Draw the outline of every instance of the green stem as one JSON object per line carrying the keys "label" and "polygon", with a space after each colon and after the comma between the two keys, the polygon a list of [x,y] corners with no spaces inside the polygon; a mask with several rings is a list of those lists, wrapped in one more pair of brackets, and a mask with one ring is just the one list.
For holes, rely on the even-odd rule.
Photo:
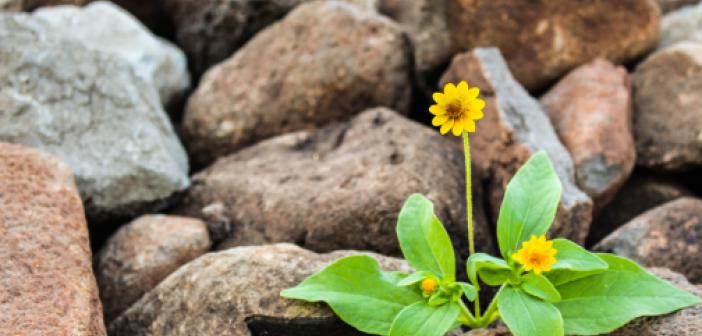
{"label": "green stem", "polygon": [[[472,190],[472,182],[470,149],[470,145],[468,132],[463,132],[464,152],[465,157],[466,187],[466,200],[467,222],[468,230],[469,252],[469,256],[475,253],[474,233],[473,222]],[[475,316],[479,319],[481,318],[479,297],[476,297],[474,309],[475,311]],[[477,288],[479,288],[478,284],[474,283],[472,284]]]}
{"label": "green stem", "polygon": [[505,284],[503,284],[498,291],[495,296],[492,300],[484,314],[477,323],[481,327],[487,327],[492,323],[499,317],[499,313],[497,311],[498,296],[501,291],[505,286]]}
{"label": "green stem", "polygon": [[459,306],[461,310],[461,316],[463,319],[466,325],[472,329],[479,328],[479,324],[478,320],[477,320],[466,306],[462,300],[459,300]]}

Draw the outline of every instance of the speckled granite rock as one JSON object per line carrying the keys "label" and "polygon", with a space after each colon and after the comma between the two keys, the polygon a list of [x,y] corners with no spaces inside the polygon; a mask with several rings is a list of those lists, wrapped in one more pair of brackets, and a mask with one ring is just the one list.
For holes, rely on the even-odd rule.
{"label": "speckled granite rock", "polygon": [[0,143],[0,261],[0,335],[46,335],[105,336],[105,330],[96,282],[92,272],[91,259],[87,227],[82,205],[70,168],[52,155],[19,145]]}
{"label": "speckled granite rock", "polygon": [[509,181],[519,168],[537,151],[543,150],[548,154],[563,185],[563,192],[557,215],[550,232],[553,237],[566,237],[575,241],[584,242],[592,220],[592,200],[576,186],[575,182],[573,162],[570,155],[558,138],[546,113],[538,102],[533,98],[515,81],[499,51],[494,48],[485,49],[479,48],[471,52],[457,55],[441,79],[441,83],[467,80],[469,85],[481,87],[481,96],[486,100],[485,118],[478,122],[478,130],[471,138],[472,157],[487,188],[490,209],[492,209],[493,218],[497,218],[505,189]]}
{"label": "speckled granite rock", "polygon": [[167,276],[181,266],[207,252],[211,244],[205,223],[197,219],[176,216],[154,215],[144,215],[121,227],[102,248],[97,259],[96,273],[104,308],[106,321],[111,321]]}

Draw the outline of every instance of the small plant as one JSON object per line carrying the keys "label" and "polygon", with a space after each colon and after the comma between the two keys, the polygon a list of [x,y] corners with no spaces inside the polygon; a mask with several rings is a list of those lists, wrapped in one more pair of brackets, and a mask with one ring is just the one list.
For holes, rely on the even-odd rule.
{"label": "small plant", "polygon": [[[467,282],[457,281],[454,250],[446,230],[433,211],[433,204],[420,194],[410,195],[400,212],[396,229],[402,253],[416,272],[412,274],[397,272],[383,272],[372,257],[360,255],[341,258],[296,286],[283,291],[283,297],[316,302],[325,301],[343,321],[368,334],[399,336],[440,336],[463,325],[472,328],[484,328],[500,317],[514,335],[522,336],[595,335],[611,332],[637,317],[664,314],[700,303],[698,298],[654,276],[630,260],[610,254],[591,253],[568,239],[547,239],[545,235],[554,219],[561,196],[561,184],[545,152],[536,153],[516,174],[507,187],[498,217],[497,236],[501,258],[475,252],[472,214],[469,133],[475,132],[475,121],[482,118],[485,102],[478,97],[480,91],[462,82],[457,85],[447,84],[443,93],[434,93],[435,105],[431,106],[434,126],[440,126],[440,132],[463,136],[466,160],[466,187],[469,245],[470,255],[467,261]],[[482,314],[478,295],[482,281],[484,285],[500,287],[492,301]],[[475,303],[472,311],[466,306],[466,301]]]}

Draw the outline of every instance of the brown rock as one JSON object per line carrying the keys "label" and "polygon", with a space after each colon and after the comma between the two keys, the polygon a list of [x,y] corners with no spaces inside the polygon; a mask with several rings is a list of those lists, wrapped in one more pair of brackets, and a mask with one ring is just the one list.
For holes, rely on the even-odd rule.
{"label": "brown rock", "polygon": [[[702,304],[693,307],[684,309],[665,316],[646,317],[637,319],[623,327],[610,334],[612,336],[693,336],[702,335]],[[693,285],[682,275],[664,268],[650,268],[649,271],[655,275],[672,283],[679,288],[690,292],[702,298],[702,287]]]}
{"label": "brown rock", "polygon": [[174,216],[152,215],[145,215],[122,227],[110,239],[103,248],[98,257],[96,273],[107,321],[111,321],[177,268],[207,252],[211,246],[206,224],[198,219]]}
{"label": "brown rock", "polygon": [[486,101],[485,118],[478,123],[478,129],[471,141],[474,161],[479,171],[479,175],[486,180],[484,185],[488,186],[489,203],[492,210],[493,218],[497,218],[505,189],[509,181],[519,168],[537,151],[543,150],[548,154],[563,185],[563,195],[556,219],[550,232],[551,236],[561,236],[580,242],[584,241],[590,226],[592,215],[592,200],[575,185],[573,163],[569,154],[558,138],[552,127],[547,115],[538,102],[533,98],[515,81],[499,51],[494,48],[484,49],[478,48],[471,52],[457,55],[441,79],[441,83],[454,82],[466,79],[471,86],[480,86],[482,96]]}
{"label": "brown rock", "polygon": [[667,13],[670,12],[687,5],[691,5],[696,4],[700,2],[700,0],[656,0],[656,1],[660,7],[663,13]]}
{"label": "brown rock", "polygon": [[702,85],[702,44],[693,42],[682,42],[654,53],[638,66],[633,76],[634,94],[634,128],[639,164],[649,167],[667,170],[675,170],[702,165],[702,96],[699,89]]}
{"label": "brown rock", "polygon": [[31,11],[40,7],[46,6],[67,5],[83,5],[89,2],[91,0],[0,0],[0,11]]}
{"label": "brown rock", "polygon": [[[193,177],[193,185],[185,199],[182,213],[206,219],[215,240],[226,239],[225,246],[247,245],[270,242],[295,242],[309,249],[322,252],[344,249],[370,250],[389,255],[400,255],[395,230],[397,215],[405,201],[412,193],[421,193],[434,202],[436,213],[455,239],[456,251],[467,252],[466,239],[464,168],[462,149],[457,139],[442,137],[435,131],[407,119],[385,108],[376,108],[364,112],[349,122],[330,125],[315,132],[299,132],[276,137],[221,159]],[[484,251],[492,251],[492,236],[482,211],[481,190],[475,187],[475,218],[478,247]]]}
{"label": "brown rock", "polygon": [[[135,336],[160,335],[179,336],[202,335],[235,336],[262,335],[267,333],[251,333],[250,328],[265,329],[280,326],[283,331],[273,334],[301,336],[360,335],[349,327],[342,324],[325,305],[280,298],[280,291],[296,285],[308,276],[324,267],[337,258],[360,253],[352,251],[341,251],[328,254],[317,254],[289,244],[241,247],[206,255],[182,267],[154,288],[110,325],[110,336]],[[411,271],[406,263],[400,260],[371,254],[385,270]]]}
{"label": "brown rock", "polygon": [[455,44],[462,50],[469,50],[476,47],[498,47],[504,55],[516,79],[531,91],[538,90],[576,66],[598,57],[606,58],[616,63],[627,62],[636,59],[654,46],[657,41],[660,10],[651,0],[586,1],[572,0],[526,1],[503,0],[448,0],[448,21]]}
{"label": "brown rock", "polygon": [[686,197],[665,204],[643,213],[612,233],[595,246],[596,251],[611,251],[615,253],[632,259],[646,266],[666,267],[685,275],[692,281],[697,283],[702,282],[702,200],[696,198]]}
{"label": "brown rock", "polygon": [[70,167],[51,155],[21,146],[0,143],[0,261],[0,333],[4,335],[59,335],[86,336],[105,335],[101,306],[92,269],[87,227],[82,204]]}
{"label": "brown rock", "polygon": [[576,69],[570,73],[540,99],[549,114],[550,118],[559,137],[572,156],[575,166],[575,176],[577,185],[592,198],[596,209],[600,209],[612,200],[618,190],[629,176],[634,166],[636,154],[632,130],[632,103],[630,81],[626,70],[602,59],[598,59]]}
{"label": "brown rock", "polygon": [[403,26],[408,32],[414,43],[415,67],[421,72],[431,71],[449,60],[454,50],[446,19],[446,10],[445,1],[427,0],[381,0],[380,5],[380,12],[392,18]]}
{"label": "brown rock", "polygon": [[686,196],[692,196],[693,192],[673,179],[668,177],[655,175],[648,173],[639,171],[635,171],[634,173],[617,194],[611,203],[605,207],[598,217],[594,220],[588,240],[588,245],[592,245],[598,242],[607,235],[636,216],[648,210],[665,203]]}
{"label": "brown rock", "polygon": [[231,58],[210,70],[203,78],[197,90],[189,100],[184,121],[184,129],[191,154],[195,161],[205,163],[244,146],[269,137],[291,131],[309,128],[348,118],[364,109],[377,106],[388,106],[406,112],[410,88],[409,81],[410,51],[409,42],[399,26],[383,16],[350,4],[333,1],[329,2],[314,2],[299,6],[283,20],[261,32]]}

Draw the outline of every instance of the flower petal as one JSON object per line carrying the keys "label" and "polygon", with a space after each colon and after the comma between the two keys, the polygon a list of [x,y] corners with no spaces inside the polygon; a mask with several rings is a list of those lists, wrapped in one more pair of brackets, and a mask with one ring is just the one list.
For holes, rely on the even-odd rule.
{"label": "flower petal", "polygon": [[441,126],[440,131],[441,134],[444,135],[452,128],[454,121],[453,119],[449,119]]}
{"label": "flower petal", "polygon": [[[463,130],[466,132],[470,133],[474,133],[476,129],[476,125],[474,120],[470,119],[464,119],[463,122]],[[526,249],[526,245],[524,245],[525,247]]]}
{"label": "flower petal", "polygon": [[443,93],[437,92],[435,92],[432,97],[433,97],[433,100],[438,104],[440,104],[445,105],[446,103],[445,97]]}
{"label": "flower petal", "polygon": [[457,86],[458,95],[459,99],[464,100],[468,97],[469,87],[466,81],[461,81]]}
{"label": "flower petal", "polygon": [[438,126],[443,124],[448,120],[448,116],[446,115],[438,115],[440,116],[435,116],[432,120],[432,125],[434,126]]}
{"label": "flower petal", "polygon": [[447,83],[444,87],[444,93],[447,104],[454,100],[458,99],[458,92],[456,86],[452,83]]}
{"label": "flower petal", "polygon": [[483,118],[484,116],[484,114],[482,110],[469,110],[468,117],[474,120],[479,120]]}
{"label": "flower petal", "polygon": [[452,128],[452,132],[454,136],[459,136],[462,134],[463,130],[463,121],[461,120],[457,120],[454,124]]}
{"label": "flower petal", "polygon": [[429,112],[435,115],[441,115],[446,114],[446,110],[444,106],[437,104],[430,106],[429,111]]}
{"label": "flower petal", "polygon": [[479,95],[480,91],[478,87],[474,87],[469,89],[466,98],[468,100],[475,100]]}

